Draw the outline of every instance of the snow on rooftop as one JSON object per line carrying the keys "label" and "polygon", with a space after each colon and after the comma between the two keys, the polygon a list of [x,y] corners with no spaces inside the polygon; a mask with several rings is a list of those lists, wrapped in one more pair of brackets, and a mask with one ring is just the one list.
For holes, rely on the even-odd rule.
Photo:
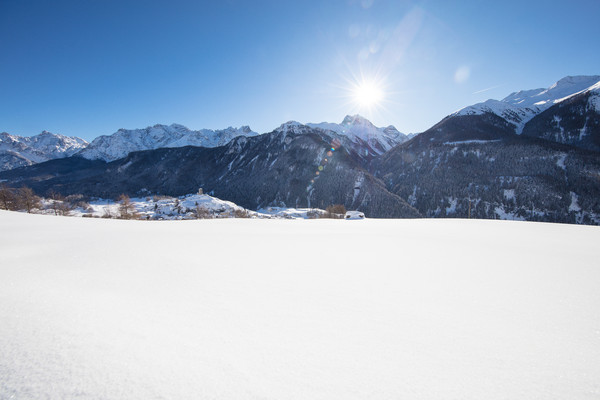
{"label": "snow on rooftop", "polygon": [[197,398],[242,399],[385,399],[402,395],[414,399],[456,398],[465,399],[590,399],[598,395],[600,370],[600,298],[597,253],[599,227],[504,221],[450,220],[366,220],[357,225],[339,220],[263,220],[235,219],[155,222],[56,217],[0,211],[0,394],[1,399]]}

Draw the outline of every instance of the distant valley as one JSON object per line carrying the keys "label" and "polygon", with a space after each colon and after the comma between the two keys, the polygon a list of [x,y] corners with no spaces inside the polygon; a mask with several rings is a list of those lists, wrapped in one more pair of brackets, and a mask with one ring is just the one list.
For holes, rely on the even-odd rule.
{"label": "distant valley", "polygon": [[0,151],[3,169],[0,178],[8,186],[28,186],[41,195],[48,192],[114,198],[123,193],[133,196],[157,194],[178,196],[197,192],[200,187],[207,193],[253,210],[269,207],[325,207],[335,204],[363,211],[369,217],[392,218],[439,217],[515,219],[600,225],[600,76],[564,77],[551,87],[513,93],[502,100],[492,100],[467,107],[447,117],[426,131],[412,137],[405,135],[392,126],[378,128],[361,116],[348,116],[340,123],[309,123],[287,122],[271,132],[258,134],[248,127],[193,131],[180,125],[162,125],[136,130],[120,130],[112,135],[100,137],[89,143],[76,138],[56,140],[56,145],[37,150],[35,141],[3,134]]}

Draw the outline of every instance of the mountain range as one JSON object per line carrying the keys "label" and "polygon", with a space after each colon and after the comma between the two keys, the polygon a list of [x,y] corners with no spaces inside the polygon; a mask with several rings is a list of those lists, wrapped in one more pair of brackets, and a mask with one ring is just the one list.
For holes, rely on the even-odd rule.
{"label": "mountain range", "polygon": [[75,137],[69,137],[44,131],[36,136],[26,137],[11,135],[5,132],[0,133],[0,171],[26,166],[46,161],[53,159],[72,156],[86,147],[89,143],[83,139]]}
{"label": "mountain range", "polygon": [[236,128],[231,127],[221,130],[215,130],[205,129],[194,131],[182,125],[174,124],[168,126],[158,124],[151,127],[129,130],[120,128],[115,134],[97,137],[90,144],[80,151],[78,155],[87,159],[96,160],[112,161],[122,158],[135,151],[188,146],[209,147],[218,147],[226,144],[236,137],[241,136],[249,137],[259,135],[247,126]]}
{"label": "mountain range", "polygon": [[[77,137],[69,137],[45,131],[36,136],[28,137],[0,133],[0,172],[53,159],[76,155],[91,160],[113,161],[122,158],[135,151],[191,146],[212,148],[222,146],[239,136],[251,137],[259,135],[248,126],[237,128],[230,127],[222,130],[213,130],[209,129],[193,130],[179,124],[164,125],[159,124],[143,129],[121,129],[110,135],[99,136],[90,143]],[[334,131],[344,136],[356,147],[362,150],[361,156],[367,158],[380,155],[397,144],[407,140],[407,136],[401,133],[393,126],[378,128],[365,118],[356,115],[346,117],[341,124],[330,123],[306,124],[311,127]],[[293,120],[281,126],[303,125]]]}
{"label": "mountain range", "polygon": [[121,130],[110,136],[102,136],[79,149],[74,155],[0,173],[0,178],[12,185],[28,185],[41,194],[51,189],[65,194],[82,193],[91,196],[115,197],[122,193],[133,195],[154,194],[182,195],[196,192],[200,186],[208,193],[252,209],[270,206],[319,207],[340,203],[351,209],[359,209],[371,217],[468,217],[518,219],[595,224],[600,220],[600,76],[565,77],[549,88],[515,92],[501,100],[492,100],[466,107],[448,116],[425,132],[409,138],[392,126],[378,128],[361,116],[347,116],[340,124],[287,122],[271,132],[259,135],[246,127],[216,131],[192,131],[180,125],[161,125],[139,130]]}

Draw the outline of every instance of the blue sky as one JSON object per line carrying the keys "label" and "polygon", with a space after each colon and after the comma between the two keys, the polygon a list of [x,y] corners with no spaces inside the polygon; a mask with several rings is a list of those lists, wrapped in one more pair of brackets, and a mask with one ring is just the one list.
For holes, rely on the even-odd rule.
{"label": "blue sky", "polygon": [[[248,125],[257,132],[268,132],[289,119],[304,122],[340,122],[346,114],[360,113],[379,126],[393,125],[405,133],[423,131],[457,109],[490,98],[500,99],[517,90],[548,86],[564,76],[600,74],[599,27],[600,1],[565,1],[398,1],[369,0],[313,1],[114,1],[110,0],[60,1],[0,0],[0,131],[29,136],[44,130],[91,139],[124,128],[141,128],[158,123],[179,123],[194,129]],[[353,101],[351,88],[362,79],[377,81],[385,93],[380,105],[365,108]]]}

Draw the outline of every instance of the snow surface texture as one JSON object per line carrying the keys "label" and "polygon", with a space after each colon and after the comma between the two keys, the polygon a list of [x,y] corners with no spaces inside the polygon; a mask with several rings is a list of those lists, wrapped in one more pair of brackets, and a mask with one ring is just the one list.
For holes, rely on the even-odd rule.
{"label": "snow surface texture", "polygon": [[149,222],[55,217],[0,211],[0,374],[0,399],[384,399],[591,399],[600,397],[600,290],[600,270],[597,259],[598,227],[480,220],[218,220]]}
{"label": "snow surface texture", "polygon": [[174,124],[168,126],[158,124],[152,127],[131,130],[121,129],[111,135],[98,137],[91,142],[88,147],[79,153],[82,157],[90,159],[101,159],[107,161],[113,161],[127,156],[130,152],[144,150],[148,150],[168,147],[170,148],[188,146],[215,147],[225,145],[237,136],[252,136],[259,135],[247,126],[239,128],[229,128],[222,130],[203,129],[198,131],[193,131],[182,125]]}
{"label": "snow surface texture", "polygon": [[555,104],[563,101],[577,94],[587,92],[592,92],[592,99],[589,106],[597,108],[596,100],[600,89],[600,76],[567,76],[546,89],[540,88],[541,89],[526,90],[513,93],[500,101],[491,99],[481,103],[466,107],[453,114],[454,115],[477,115],[489,112],[499,115],[515,125],[517,134],[520,134],[524,126],[531,118]]}

